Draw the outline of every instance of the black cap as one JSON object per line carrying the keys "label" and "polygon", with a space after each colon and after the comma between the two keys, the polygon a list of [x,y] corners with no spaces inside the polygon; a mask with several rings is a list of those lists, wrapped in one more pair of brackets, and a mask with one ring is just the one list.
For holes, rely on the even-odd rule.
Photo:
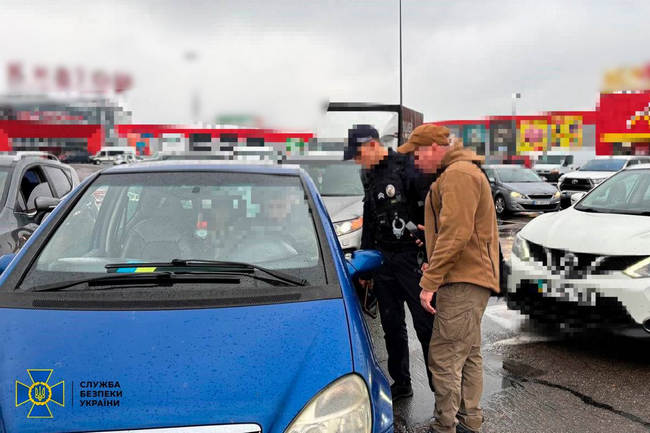
{"label": "black cap", "polygon": [[352,159],[356,156],[359,146],[372,139],[379,140],[379,135],[377,130],[370,125],[362,125],[354,125],[353,128],[348,130],[348,141],[344,151],[344,159],[347,160]]}

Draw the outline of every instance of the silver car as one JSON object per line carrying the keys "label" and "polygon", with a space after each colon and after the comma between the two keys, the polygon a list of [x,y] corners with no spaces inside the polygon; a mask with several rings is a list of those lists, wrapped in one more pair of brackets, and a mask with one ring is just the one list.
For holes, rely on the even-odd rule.
{"label": "silver car", "polygon": [[360,248],[363,219],[363,200],[364,192],[360,174],[360,166],[351,161],[333,160],[292,160],[290,164],[299,164],[310,175],[317,187],[327,209],[342,248],[346,253]]}

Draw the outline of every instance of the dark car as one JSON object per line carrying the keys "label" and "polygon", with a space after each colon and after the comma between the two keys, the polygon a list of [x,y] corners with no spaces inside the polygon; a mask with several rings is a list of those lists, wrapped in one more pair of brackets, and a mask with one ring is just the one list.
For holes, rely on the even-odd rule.
{"label": "dark car", "polygon": [[20,249],[29,236],[38,226],[51,207],[55,206],[58,198],[62,197],[79,184],[78,176],[74,169],[55,160],[32,155],[6,155],[0,155],[0,255],[15,252]]}
{"label": "dark car", "polygon": [[555,211],[560,209],[560,193],[555,186],[546,182],[536,174],[533,170],[513,165],[486,165],[484,168],[489,177],[495,203],[495,209],[498,216],[503,216],[510,212],[526,212]]}

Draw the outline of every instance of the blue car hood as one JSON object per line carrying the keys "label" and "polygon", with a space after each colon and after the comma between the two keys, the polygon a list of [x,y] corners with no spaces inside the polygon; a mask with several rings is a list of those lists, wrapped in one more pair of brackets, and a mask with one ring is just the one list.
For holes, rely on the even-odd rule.
{"label": "blue car hood", "polygon": [[[343,299],[335,299],[298,303],[231,308],[157,311],[73,311],[0,309],[0,391],[0,433],[70,432],[237,423],[258,423],[265,432],[281,433],[305,404],[323,387],[353,370],[349,334]],[[38,385],[30,390],[34,382],[46,383],[49,388]],[[34,405],[40,395],[46,404]]]}

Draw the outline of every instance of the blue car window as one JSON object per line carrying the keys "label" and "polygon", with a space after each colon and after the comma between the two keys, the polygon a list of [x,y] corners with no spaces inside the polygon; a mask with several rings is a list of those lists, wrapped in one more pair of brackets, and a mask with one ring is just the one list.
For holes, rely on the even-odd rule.
{"label": "blue car window", "polygon": [[243,173],[168,172],[164,173],[137,173],[99,176],[88,188],[49,239],[26,277],[24,287],[29,287],[31,279],[47,279],[49,283],[77,279],[79,274],[106,274],[105,264],[132,262],[169,262],[174,259],[212,260],[244,262],[282,271],[308,280],[310,284],[325,283],[325,278],[317,233],[305,192],[299,177]]}

